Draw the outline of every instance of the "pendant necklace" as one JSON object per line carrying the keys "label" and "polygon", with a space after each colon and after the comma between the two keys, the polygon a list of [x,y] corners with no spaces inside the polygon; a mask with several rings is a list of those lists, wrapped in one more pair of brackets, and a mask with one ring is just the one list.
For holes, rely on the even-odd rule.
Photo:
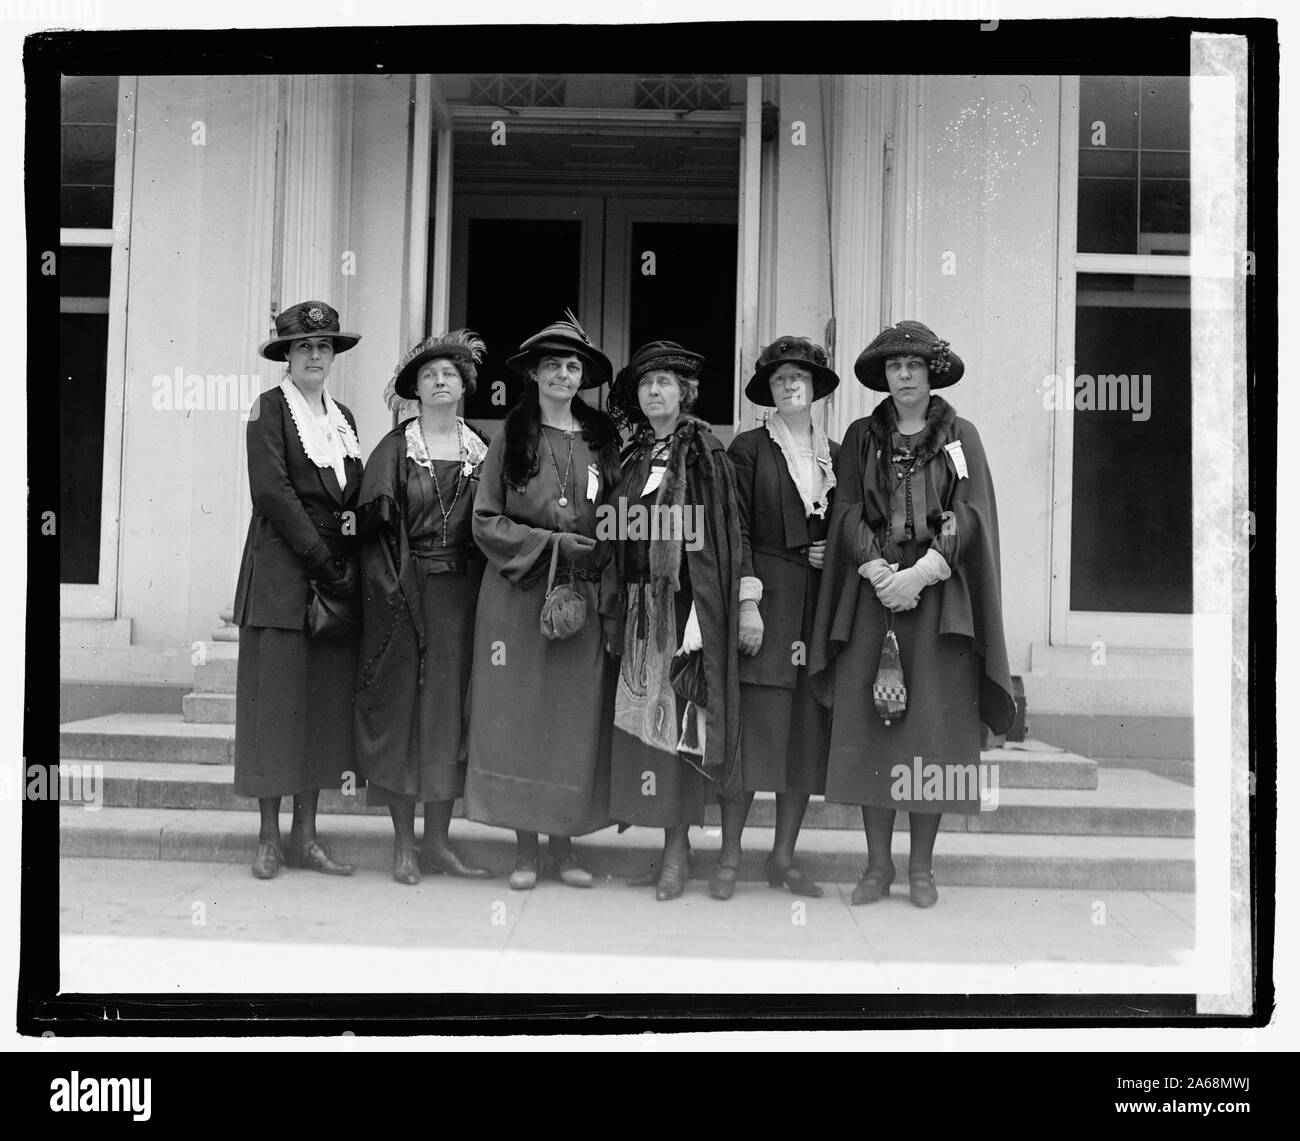
{"label": "pendant necklace", "polygon": [[454,509],[462,490],[462,471],[466,457],[461,422],[457,419],[457,434],[459,454],[460,458],[457,462],[456,490],[450,505],[446,506],[442,497],[437,472],[433,468],[433,459],[429,450],[422,420],[419,420],[421,440],[424,446],[426,456],[429,460],[431,480],[433,484],[443,522],[441,546],[446,548],[450,514]]}
{"label": "pendant necklace", "polygon": [[572,432],[564,432],[568,445],[568,456],[564,477],[561,479],[553,451],[543,430],[542,436],[547,447],[548,455],[559,485],[560,493],[558,500],[559,506],[564,507],[568,505],[567,491],[572,467],[573,451]]}

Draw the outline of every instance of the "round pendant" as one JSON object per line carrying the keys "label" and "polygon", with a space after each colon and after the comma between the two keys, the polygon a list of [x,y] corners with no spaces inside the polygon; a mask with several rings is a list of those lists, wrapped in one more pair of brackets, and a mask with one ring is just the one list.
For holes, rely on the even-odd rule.
{"label": "round pendant", "polygon": [[567,497],[562,495],[558,501],[559,505],[563,507],[567,505],[568,502]]}

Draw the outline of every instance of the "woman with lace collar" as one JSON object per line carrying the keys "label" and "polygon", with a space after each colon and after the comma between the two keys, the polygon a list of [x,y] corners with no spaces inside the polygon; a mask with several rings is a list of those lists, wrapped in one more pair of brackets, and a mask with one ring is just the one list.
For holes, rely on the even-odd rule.
{"label": "woman with lace collar", "polygon": [[735,468],[742,529],[751,548],[755,574],[764,586],[759,603],[765,630],[759,654],[740,658],[743,798],[722,805],[722,844],[711,888],[715,898],[730,899],[740,863],[742,830],[755,791],[772,792],[777,797],[773,849],[764,866],[769,884],[805,896],[820,897],[823,890],[795,864],[795,847],[810,795],[824,793],[830,724],[827,710],[816,701],[807,682],[807,655],[823,565],[830,508],[836,483],[833,465],[839,449],[812,416],[814,402],[830,395],[840,380],[828,366],[825,350],[807,339],[785,335],[763,350],[745,392],[751,403],[773,410],[765,425],[737,435],[727,452]]}
{"label": "woman with lace collar", "polygon": [[[341,332],[338,312],[322,301],[308,301],[288,308],[276,318],[276,335],[259,347],[261,357],[288,365],[283,383],[261,394],[251,411],[246,431],[252,514],[239,574],[233,619],[240,629],[237,680],[234,787],[238,794],[259,798],[261,825],[252,871],[257,878],[275,878],[282,864],[345,876],[355,869],[334,857],[315,832],[319,789],[338,786],[355,775],[351,706],[357,659],[357,636],[345,622],[336,637],[311,636],[305,628],[313,587],[345,610],[358,588],[355,511],[363,470],[354,417],[325,387],[335,356],[357,345],[360,335]],[[285,794],[293,797],[293,824],[287,844],[282,843],[279,825],[280,800]]]}
{"label": "woman with lace collar", "polygon": [[[449,829],[454,802],[464,791],[468,736],[465,712],[472,664],[474,619],[484,562],[472,535],[472,513],[487,442],[456,412],[463,397],[474,394],[484,343],[473,332],[463,329],[425,339],[404,355],[385,394],[390,407],[418,400],[418,415],[403,421],[380,441],[368,460],[359,501],[365,622],[355,712],[358,759],[367,784],[367,804],[388,806],[394,826],[393,880],[406,885],[418,884],[422,873],[489,879],[491,872],[465,862],[450,844]],[[424,833],[417,857],[414,828],[416,804],[424,804]]]}
{"label": "woman with lace collar", "polygon": [[942,812],[979,813],[982,804],[981,721],[997,734],[1010,727],[1014,709],[1002,621],[998,523],[993,484],[982,442],[974,426],[931,390],[954,385],[965,372],[961,358],[929,328],[913,320],[886,327],[858,357],[854,373],[865,387],[888,395],[869,416],[850,424],[838,455],[836,491],[810,655],[810,671],[817,696],[834,708],[826,784],[826,799],[861,805],[868,852],[868,864],[852,895],[853,904],[872,903],[887,893],[894,878],[892,835],[897,810],[909,812],[909,897],[914,906],[931,907],[938,899],[931,861]]}

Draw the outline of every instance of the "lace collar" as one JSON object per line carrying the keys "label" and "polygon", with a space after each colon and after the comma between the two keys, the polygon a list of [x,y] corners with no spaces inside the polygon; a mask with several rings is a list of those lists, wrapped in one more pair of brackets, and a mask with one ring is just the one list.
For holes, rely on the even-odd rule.
{"label": "lace collar", "polygon": [[768,434],[783,454],[790,474],[804,505],[806,516],[825,517],[830,493],[837,483],[831,458],[829,440],[824,430],[814,424],[812,442],[813,463],[810,470],[800,462],[797,454],[798,445],[788,424],[779,413],[773,413],[765,422]]}
{"label": "lace collar", "polygon": [[[320,468],[334,468],[334,453],[317,418],[309,408],[303,395],[287,376],[279,386],[286,399],[298,437],[305,453],[314,465]],[[361,459],[359,443],[351,426],[337,404],[327,392],[322,392],[327,420],[340,442],[345,458]]]}
{"label": "lace collar", "polygon": [[[462,418],[456,417],[461,439],[466,456],[461,466],[462,475],[468,477],[486,456],[487,447],[480,438],[465,422]],[[418,465],[423,467],[432,474],[434,470],[433,463],[428,454],[420,427],[419,417],[415,416],[408,424],[405,432],[406,456]]]}

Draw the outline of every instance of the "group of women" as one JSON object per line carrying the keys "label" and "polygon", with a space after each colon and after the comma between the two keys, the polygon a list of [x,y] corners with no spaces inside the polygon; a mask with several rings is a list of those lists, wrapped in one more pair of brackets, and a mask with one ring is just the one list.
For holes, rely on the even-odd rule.
{"label": "group of women", "polygon": [[[882,331],[856,360],[857,380],[888,397],[835,444],[813,417],[813,405],[840,384],[820,345],[783,336],[762,350],[745,396],[771,414],[725,447],[691,411],[705,378],[703,357],[668,339],[642,345],[619,373],[571,315],[528,338],[506,364],[523,380],[523,391],[490,443],[457,414],[486,347],[467,329],[427,338],[399,361],[390,390],[420,409],[380,440],[363,468],[354,417],[326,391],[333,357],[358,343],[329,305],[314,300],[285,310],[260,354],[288,365],[283,383],[263,394],[247,426],[253,514],[240,573],[235,791],[260,799],[261,827],[252,874],[272,879],[283,865],[351,874],[315,832],[318,790],[364,781],[368,803],[388,806],[394,827],[393,879],[413,885],[425,874],[489,878],[450,845],[449,824],[457,797],[467,818],[516,831],[516,855],[508,886],[527,891],[547,874],[574,888],[593,885],[570,840],[614,824],[663,829],[662,858],[632,880],[668,901],[684,893],[693,861],[688,832],[719,801],[722,842],[707,885],[717,900],[734,894],[747,817],[755,792],[775,793],[775,840],[765,868],[769,884],[811,897],[823,891],[796,861],[796,843],[810,795],[861,805],[869,857],[852,902],[878,901],[895,878],[891,836],[898,809],[910,813],[909,896],[920,907],[937,901],[931,856],[942,812],[978,812],[978,789],[899,783],[899,766],[977,764],[983,723],[1003,732],[1014,712],[1001,620],[997,517],[991,480],[978,433],[933,391],[961,379],[963,362],[923,324],[905,320]],[[292,828],[283,840],[278,816],[282,796],[293,796]],[[578,394],[610,384],[604,412]],[[424,805],[424,835],[416,847],[415,807]]]}

